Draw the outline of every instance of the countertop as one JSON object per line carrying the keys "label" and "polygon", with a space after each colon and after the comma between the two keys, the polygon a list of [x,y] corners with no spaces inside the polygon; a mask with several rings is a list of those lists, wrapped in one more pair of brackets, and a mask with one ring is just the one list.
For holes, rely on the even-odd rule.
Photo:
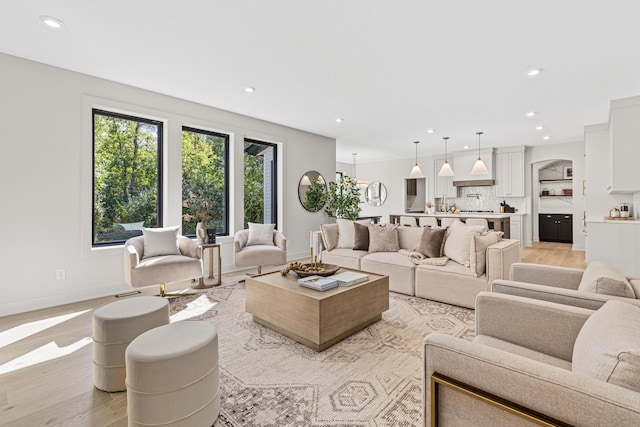
{"label": "countertop", "polygon": [[511,218],[509,217],[514,214],[504,213],[469,213],[461,212],[460,214],[456,214],[441,212],[437,212],[433,214],[421,213],[417,213],[409,213],[399,214],[393,215],[396,216],[435,217],[440,218],[444,217],[463,218],[477,218],[498,219]]}

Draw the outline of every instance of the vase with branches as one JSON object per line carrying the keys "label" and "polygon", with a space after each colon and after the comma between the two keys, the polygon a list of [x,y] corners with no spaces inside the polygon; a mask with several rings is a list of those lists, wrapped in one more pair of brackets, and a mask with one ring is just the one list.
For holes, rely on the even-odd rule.
{"label": "vase with branches", "polygon": [[196,221],[196,233],[199,243],[206,243],[206,229],[208,225],[213,218],[213,202],[207,197],[199,196],[189,190],[188,196],[183,202],[183,221]]}

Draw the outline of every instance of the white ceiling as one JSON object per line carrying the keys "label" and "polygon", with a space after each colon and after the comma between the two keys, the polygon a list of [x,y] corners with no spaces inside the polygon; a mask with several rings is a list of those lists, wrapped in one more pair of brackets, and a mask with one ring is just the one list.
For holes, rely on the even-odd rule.
{"label": "white ceiling", "polygon": [[[13,55],[120,82],[336,138],[338,161],[352,162],[352,152],[358,152],[358,162],[415,156],[413,140],[420,140],[419,155],[444,152],[443,136],[450,136],[449,151],[460,150],[465,144],[477,148],[476,130],[484,130],[482,146],[539,145],[582,140],[584,125],[608,121],[609,100],[640,94],[640,2],[636,0],[437,0],[226,0],[112,0],[105,2],[78,0],[0,1],[0,51]],[[51,15],[65,22],[63,29],[53,30],[40,23],[39,15]],[[536,79],[525,74],[532,67],[544,68]],[[257,88],[251,95],[244,91],[246,85]],[[539,112],[535,118],[524,117],[531,110]],[[535,131],[537,124],[544,124],[545,131]],[[429,128],[437,129],[433,135],[426,134]]]}

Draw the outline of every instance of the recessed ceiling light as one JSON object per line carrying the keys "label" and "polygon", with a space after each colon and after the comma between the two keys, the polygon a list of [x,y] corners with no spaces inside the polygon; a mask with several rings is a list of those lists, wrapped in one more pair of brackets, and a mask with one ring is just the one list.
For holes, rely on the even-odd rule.
{"label": "recessed ceiling light", "polygon": [[43,15],[38,18],[44,23],[44,24],[52,28],[57,29],[58,29],[64,26],[64,22],[59,19],[49,16]]}
{"label": "recessed ceiling light", "polygon": [[545,129],[543,128],[545,127],[541,125],[537,125],[535,129],[538,131]]}
{"label": "recessed ceiling light", "polygon": [[435,129],[428,129],[427,132],[428,134],[432,134],[435,133]]}
{"label": "recessed ceiling light", "polygon": [[536,115],[537,113],[533,111],[529,111],[531,112],[527,112],[526,115],[528,117],[532,117]]}
{"label": "recessed ceiling light", "polygon": [[549,140],[551,137],[550,135],[546,135],[542,138],[545,140]]}
{"label": "recessed ceiling light", "polygon": [[338,123],[341,123],[345,120],[342,118],[337,118],[334,120]]}
{"label": "recessed ceiling light", "polygon": [[252,93],[256,91],[255,87],[248,87],[250,86],[244,88],[245,92],[250,93]]}
{"label": "recessed ceiling light", "polygon": [[469,149],[469,147],[470,146],[466,145],[462,148],[465,150]]}
{"label": "recessed ceiling light", "polygon": [[530,77],[534,77],[539,75],[542,71],[542,69],[540,68],[535,68],[528,71],[527,74]]}

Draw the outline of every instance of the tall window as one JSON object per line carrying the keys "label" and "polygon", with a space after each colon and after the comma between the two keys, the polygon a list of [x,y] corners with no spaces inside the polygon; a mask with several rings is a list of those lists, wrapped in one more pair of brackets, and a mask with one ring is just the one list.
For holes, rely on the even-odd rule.
{"label": "tall window", "polygon": [[182,161],[183,235],[194,236],[197,222],[203,222],[207,228],[215,228],[218,235],[228,235],[228,157],[229,135],[185,127],[182,129]]}
{"label": "tall window", "polygon": [[249,139],[245,139],[244,172],[244,214],[245,229],[248,225],[248,222],[276,224],[277,229],[277,145]]}
{"label": "tall window", "polygon": [[98,246],[122,243],[129,238],[141,234],[142,227],[156,227],[162,225],[161,194],[162,179],[161,168],[162,139],[163,131],[162,122],[94,109],[92,113],[93,121],[93,246]]}

